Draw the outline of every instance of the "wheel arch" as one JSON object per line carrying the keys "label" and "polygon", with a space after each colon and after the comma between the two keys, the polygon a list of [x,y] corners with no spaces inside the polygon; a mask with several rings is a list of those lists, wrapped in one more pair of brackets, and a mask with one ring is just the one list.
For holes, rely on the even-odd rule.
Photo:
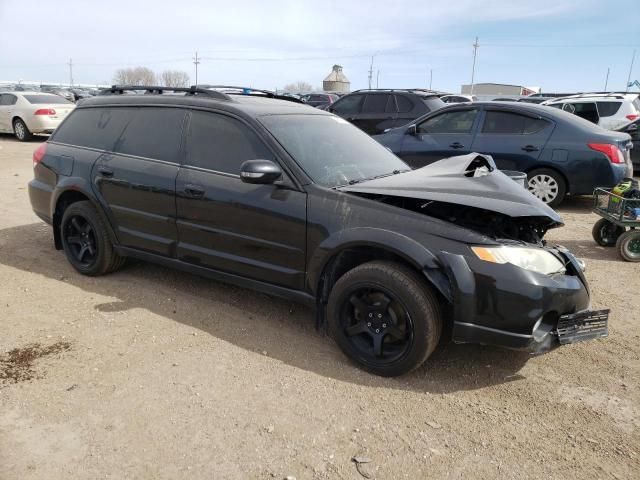
{"label": "wheel arch", "polygon": [[536,164],[524,170],[524,173],[528,174],[533,171],[542,169],[551,170],[558,173],[562,178],[565,184],[566,190],[566,194],[571,193],[571,184],[565,172],[564,172],[555,165],[551,165],[544,163]]}
{"label": "wheel arch", "polygon": [[436,278],[445,278],[438,275],[428,275],[427,271],[441,271],[441,266],[436,256],[423,245],[403,235],[385,230],[365,228],[358,228],[329,237],[318,248],[309,263],[308,285],[315,295],[317,300],[317,311],[316,324],[319,329],[324,325],[325,306],[333,286],[340,277],[352,269],[367,262],[375,260],[390,260],[406,266],[419,273],[434,289],[442,298],[447,299],[442,293],[442,285],[436,284]]}
{"label": "wheel arch", "polygon": [[111,223],[103,211],[98,201],[82,183],[87,183],[83,180],[78,184],[76,180],[72,183],[66,182],[58,186],[52,198],[51,211],[52,225],[54,237],[54,245],[57,250],[62,250],[62,242],[60,234],[60,227],[64,211],[72,204],[81,201],[86,201],[90,202],[99,214],[103,216],[108,229],[111,240],[115,243],[116,238]]}

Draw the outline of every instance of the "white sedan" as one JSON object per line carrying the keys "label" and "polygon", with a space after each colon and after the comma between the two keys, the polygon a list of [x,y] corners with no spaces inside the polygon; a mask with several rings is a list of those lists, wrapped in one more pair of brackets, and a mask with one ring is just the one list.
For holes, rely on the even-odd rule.
{"label": "white sedan", "polygon": [[26,141],[30,139],[32,134],[39,133],[49,134],[53,132],[75,105],[64,98],[57,95],[39,92],[12,92],[0,92],[0,132],[15,134],[16,138],[21,141]]}

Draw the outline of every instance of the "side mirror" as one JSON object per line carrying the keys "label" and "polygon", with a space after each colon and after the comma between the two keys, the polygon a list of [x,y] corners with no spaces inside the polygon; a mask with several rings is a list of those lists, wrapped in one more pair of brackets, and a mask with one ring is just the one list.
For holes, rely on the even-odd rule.
{"label": "side mirror", "polygon": [[630,133],[634,133],[638,132],[638,125],[634,123],[631,124],[626,127],[626,132]]}
{"label": "side mirror", "polygon": [[409,126],[406,131],[406,134],[413,135],[417,135],[417,126],[414,124],[413,124]]}
{"label": "side mirror", "polygon": [[243,182],[253,184],[271,184],[278,180],[282,177],[282,169],[276,164],[269,160],[247,160],[241,166],[240,177]]}

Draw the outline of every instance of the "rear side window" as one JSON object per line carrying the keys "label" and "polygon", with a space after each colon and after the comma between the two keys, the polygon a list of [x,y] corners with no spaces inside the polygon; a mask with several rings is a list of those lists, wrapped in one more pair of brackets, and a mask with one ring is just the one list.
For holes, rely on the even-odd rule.
{"label": "rear side window", "polygon": [[239,175],[241,164],[247,160],[263,159],[274,160],[273,156],[267,147],[249,127],[237,120],[226,116],[212,113],[192,111],[187,142],[187,164],[193,166],[221,172]]}
{"label": "rear side window", "polygon": [[477,110],[471,108],[470,110],[452,111],[439,114],[419,124],[417,129],[418,133],[437,134],[462,134],[471,132],[475,118],[477,114]]}
{"label": "rear side window", "polygon": [[387,94],[368,94],[365,99],[362,110],[362,113],[384,113],[389,99],[391,96]]}
{"label": "rear side window", "polygon": [[339,114],[344,115],[348,115],[355,114],[359,113],[364,95],[348,95],[339,100],[333,107],[332,111]]}
{"label": "rear side window", "polygon": [[172,162],[178,162],[180,146],[182,135],[182,130],[186,113],[185,109],[171,108],[140,108],[132,109],[133,113],[121,137],[116,146],[115,152]]}
{"label": "rear side window", "polygon": [[398,112],[401,113],[406,113],[410,112],[413,108],[414,106],[412,101],[408,98],[402,95],[397,95],[395,96],[398,107]]}
{"label": "rear side window", "polygon": [[482,131],[483,133],[498,134],[531,134],[536,133],[542,130],[550,123],[545,120],[539,119],[508,112],[487,111]]}
{"label": "rear side window", "polygon": [[17,98],[15,95],[9,94],[3,94],[1,95],[0,96],[0,105],[4,106],[8,106],[16,104]]}
{"label": "rear side window", "polygon": [[34,104],[71,104],[73,103],[64,98],[58,95],[48,94],[43,94],[39,95],[22,95],[29,103]]}
{"label": "rear side window", "polygon": [[431,96],[433,97],[423,97],[422,99],[428,110],[429,111],[434,111],[443,107],[446,105],[439,97]]}
{"label": "rear side window", "polygon": [[54,133],[52,140],[61,143],[113,151],[116,142],[134,111],[133,109],[117,108],[76,108]]}
{"label": "rear side window", "polygon": [[596,102],[598,110],[600,117],[607,117],[615,115],[619,110],[623,102]]}

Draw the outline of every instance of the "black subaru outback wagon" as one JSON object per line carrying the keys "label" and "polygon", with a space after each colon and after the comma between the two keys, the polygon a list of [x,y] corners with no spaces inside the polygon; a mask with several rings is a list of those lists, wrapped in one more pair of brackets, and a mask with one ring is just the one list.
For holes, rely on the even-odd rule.
{"label": "black subaru outback wagon", "polygon": [[120,268],[127,257],[135,257],[302,302],[316,307],[318,325],[327,328],[344,352],[363,368],[380,375],[400,375],[420,365],[434,350],[444,330],[457,342],[474,342],[542,352],[560,344],[607,335],[607,311],[589,311],[589,292],[580,261],[565,249],[544,242],[544,232],[563,223],[556,213],[498,170],[490,157],[473,154],[447,159],[413,171],[397,157],[345,120],[329,113],[265,95],[229,95],[213,89],[178,89],[172,96],[150,87],[146,95],[119,95],[127,89],[119,87],[81,103],[52,136],[34,152],[34,178],[28,186],[34,212],[51,225],[56,249],[63,249],[70,263],[83,275],[102,275]]}

